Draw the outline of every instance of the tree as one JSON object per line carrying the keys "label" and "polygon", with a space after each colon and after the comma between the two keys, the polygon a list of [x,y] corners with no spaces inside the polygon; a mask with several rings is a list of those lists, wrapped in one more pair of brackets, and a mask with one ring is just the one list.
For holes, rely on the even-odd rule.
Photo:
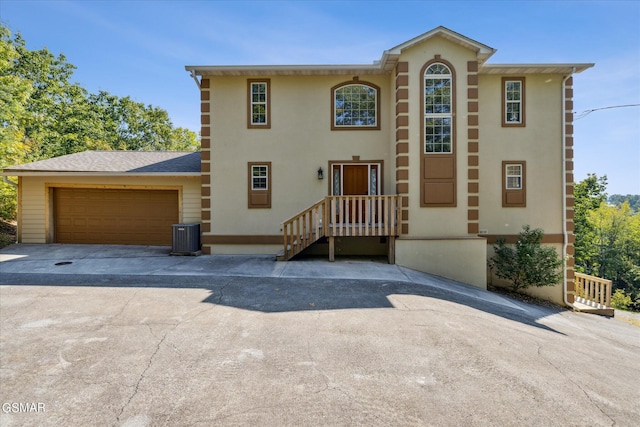
{"label": "tree", "polygon": [[618,194],[614,194],[608,197],[608,202],[614,205],[619,206],[626,201],[628,202],[632,210],[636,212],[640,212],[640,195],[633,195],[629,194],[625,195]]}
{"label": "tree", "polygon": [[588,177],[574,186],[574,208],[575,262],[578,270],[587,274],[593,274],[593,268],[592,261],[595,255],[595,249],[591,243],[588,236],[591,231],[589,223],[587,219],[588,212],[592,211],[598,208],[607,198],[606,190],[607,180],[607,176],[598,177],[594,174],[588,174]]}
{"label": "tree", "polygon": [[587,221],[590,231],[589,236],[592,244],[597,250],[597,255],[594,262],[595,269],[600,277],[609,278],[617,274],[623,267],[624,262],[621,251],[623,246],[623,240],[628,233],[630,210],[629,205],[626,201],[620,208],[608,205],[603,202],[598,209],[587,212]]}
{"label": "tree", "polygon": [[[15,46],[11,42],[9,30],[0,25],[0,169],[22,161],[26,148],[24,144],[24,131],[20,124],[26,116],[26,105],[33,89],[28,81],[12,73],[14,63],[19,56]],[[16,207],[16,194],[15,187],[0,181],[0,218],[12,219],[15,215]]]}
{"label": "tree", "polygon": [[496,269],[496,275],[500,278],[509,280],[512,284],[512,289],[517,291],[532,286],[540,287],[554,285],[561,281],[562,275],[559,269],[562,265],[562,261],[558,256],[554,248],[541,245],[544,234],[543,230],[539,229],[530,230],[529,225],[524,225],[514,246],[507,245],[505,239],[499,239],[494,247],[495,255],[491,258],[491,262]]}
{"label": "tree", "polygon": [[608,199],[616,205],[607,205],[606,184],[606,176],[599,178],[591,173],[587,178],[576,185],[574,190],[575,202],[574,220],[575,226],[575,266],[577,271],[611,280],[614,292],[620,290],[619,295],[630,295],[632,302],[630,308],[640,310],[640,212],[634,210],[626,199],[633,201],[638,197],[615,195]]}
{"label": "tree", "polygon": [[192,151],[199,149],[199,144],[196,138],[196,134],[184,128],[174,128],[172,123],[166,111],[151,105],[146,106],[133,100],[129,97],[119,97],[111,95],[107,92],[101,91],[97,94],[88,95],[88,101],[100,122],[100,126],[95,132],[93,140],[94,149],[106,149],[101,147],[122,150],[151,150]]}
{"label": "tree", "polygon": [[[0,168],[23,163],[89,150],[157,150],[192,151],[200,149],[197,134],[187,129],[174,127],[167,112],[160,108],[136,102],[129,97],[118,97],[102,91],[97,94],[91,94],[79,84],[71,82],[75,66],[68,62],[64,54],[54,55],[45,48],[38,50],[29,50],[24,39],[18,34],[12,37],[9,29],[0,24]],[[0,182],[0,217],[11,220],[15,215],[15,188]]]}
{"label": "tree", "polygon": [[612,280],[614,289],[626,290],[631,294],[634,301],[640,303],[640,213],[634,214],[626,200],[621,206],[610,206],[603,202],[598,209],[588,212],[587,218],[590,232],[587,236],[592,245],[596,249],[595,254],[590,261],[593,267],[593,271],[596,276]]}

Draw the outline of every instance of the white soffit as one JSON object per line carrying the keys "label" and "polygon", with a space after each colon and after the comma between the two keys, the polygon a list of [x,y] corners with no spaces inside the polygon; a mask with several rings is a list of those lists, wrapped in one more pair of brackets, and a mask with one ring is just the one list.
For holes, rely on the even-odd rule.
{"label": "white soffit", "polygon": [[479,74],[498,74],[502,75],[507,74],[569,74],[579,73],[594,66],[594,63],[559,64],[555,64],[485,64],[480,67]]}
{"label": "white soffit", "polygon": [[259,76],[282,75],[286,76],[305,75],[360,75],[383,74],[390,72],[381,68],[380,64],[376,63],[371,65],[266,65],[244,66],[185,66],[186,70],[202,76]]}

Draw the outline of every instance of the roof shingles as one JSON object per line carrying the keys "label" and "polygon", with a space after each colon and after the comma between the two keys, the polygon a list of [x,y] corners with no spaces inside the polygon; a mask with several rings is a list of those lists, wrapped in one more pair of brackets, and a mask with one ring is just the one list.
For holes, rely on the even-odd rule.
{"label": "roof shingles", "polygon": [[22,173],[36,172],[85,173],[120,173],[143,174],[150,173],[165,174],[169,173],[194,174],[200,174],[200,152],[172,152],[150,151],[86,151],[77,153],[15,166],[5,168],[3,174],[14,172],[18,175]]}

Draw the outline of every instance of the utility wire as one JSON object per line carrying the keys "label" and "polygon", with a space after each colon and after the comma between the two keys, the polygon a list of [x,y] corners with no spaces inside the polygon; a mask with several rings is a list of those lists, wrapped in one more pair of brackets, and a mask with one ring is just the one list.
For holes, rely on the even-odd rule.
{"label": "utility wire", "polygon": [[618,108],[631,107],[635,107],[640,106],[640,104],[629,104],[625,105],[621,105],[604,107],[587,110],[584,111],[574,116],[574,121],[581,119],[593,112],[596,111],[608,109]]}

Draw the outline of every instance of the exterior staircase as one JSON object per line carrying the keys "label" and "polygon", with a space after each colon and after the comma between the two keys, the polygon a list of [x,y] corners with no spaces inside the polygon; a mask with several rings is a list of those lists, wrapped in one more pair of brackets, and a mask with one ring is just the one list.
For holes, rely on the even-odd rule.
{"label": "exterior staircase", "polygon": [[394,261],[395,237],[401,233],[401,219],[399,215],[401,204],[401,197],[396,195],[380,195],[370,196],[349,195],[345,196],[328,196],[287,220],[283,224],[283,249],[277,257],[278,260],[289,260],[322,238],[327,237],[329,241],[329,258],[331,262],[335,259],[334,240],[336,236],[354,237],[377,236],[384,236],[389,237],[389,256],[390,262]]}

